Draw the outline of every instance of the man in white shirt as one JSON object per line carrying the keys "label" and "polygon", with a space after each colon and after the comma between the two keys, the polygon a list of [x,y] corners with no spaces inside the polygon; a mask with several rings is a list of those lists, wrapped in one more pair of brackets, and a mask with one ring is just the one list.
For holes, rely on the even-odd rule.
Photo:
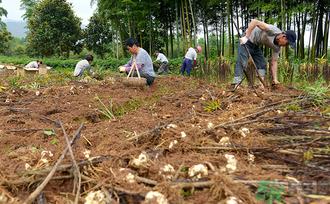
{"label": "man in white shirt", "polygon": [[157,58],[155,61],[159,61],[161,64],[159,69],[158,70],[157,74],[160,74],[158,75],[165,73],[163,74],[167,74],[169,70],[168,64],[168,60],[164,54],[159,52],[160,51],[155,51],[155,56],[156,54]]}
{"label": "man in white shirt", "polygon": [[91,67],[91,64],[93,60],[93,56],[89,54],[85,57],[86,58],[82,60],[77,63],[75,67],[74,74],[72,74],[76,77],[79,77],[83,75],[84,70],[89,70],[89,73],[92,75],[94,75],[94,73]]}
{"label": "man in white shirt", "polygon": [[189,77],[193,66],[195,66],[196,65],[197,53],[200,53],[202,50],[201,46],[196,46],[196,48],[194,48],[190,47],[186,53],[185,56],[180,72],[181,75],[184,75],[184,72],[187,72],[187,74]]}
{"label": "man in white shirt", "polygon": [[38,60],[36,61],[32,61],[25,66],[25,68],[34,68],[38,69],[42,63],[42,61]]}

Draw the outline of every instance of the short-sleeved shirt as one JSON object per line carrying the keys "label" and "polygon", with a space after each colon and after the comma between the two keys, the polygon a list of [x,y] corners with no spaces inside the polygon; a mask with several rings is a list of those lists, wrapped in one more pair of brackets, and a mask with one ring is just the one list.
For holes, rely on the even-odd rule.
{"label": "short-sleeved shirt", "polygon": [[168,63],[168,60],[164,54],[160,53],[159,52],[156,60],[156,61],[160,61],[162,63]]}
{"label": "short-sleeved shirt", "polygon": [[250,36],[249,39],[251,42],[259,46],[261,45],[265,45],[267,47],[272,49],[273,51],[273,55],[272,57],[276,59],[279,57],[280,50],[280,46],[274,44],[274,40],[277,34],[281,34],[282,32],[280,29],[273,25],[268,24],[268,31],[264,31],[259,28],[260,27],[255,27],[252,31]]}
{"label": "short-sleeved shirt", "polygon": [[24,67],[29,68],[39,68],[39,66],[37,62],[38,61],[33,61],[29,63]]}
{"label": "short-sleeved shirt", "polygon": [[197,58],[197,53],[194,48],[190,47],[186,53],[185,58],[192,60],[196,60]]}
{"label": "short-sleeved shirt", "polygon": [[74,76],[82,76],[83,73],[85,69],[89,69],[90,71],[91,72],[92,72],[91,67],[89,63],[86,59],[80,61],[76,64],[74,72]]}

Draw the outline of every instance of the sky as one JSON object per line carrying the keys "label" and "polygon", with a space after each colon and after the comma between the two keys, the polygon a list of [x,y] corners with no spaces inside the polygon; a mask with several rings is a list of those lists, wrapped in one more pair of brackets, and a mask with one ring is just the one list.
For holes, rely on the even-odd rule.
{"label": "sky", "polygon": [[[89,21],[89,19],[93,14],[94,11],[96,7],[95,4],[92,8],[90,5],[91,0],[66,0],[71,3],[72,3],[73,9],[76,15],[77,16],[82,19],[82,23],[83,25],[87,25]],[[20,0],[2,0],[2,2],[0,6],[7,10],[8,13],[7,18],[3,16],[2,20],[19,20],[17,21],[23,20],[22,15],[24,14],[24,10],[20,10]]]}

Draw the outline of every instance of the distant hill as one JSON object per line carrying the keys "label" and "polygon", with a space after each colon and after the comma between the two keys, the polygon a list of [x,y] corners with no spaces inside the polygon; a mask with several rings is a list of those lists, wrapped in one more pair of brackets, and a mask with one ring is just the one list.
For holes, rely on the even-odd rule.
{"label": "distant hill", "polygon": [[21,38],[26,37],[26,30],[27,32],[26,24],[27,26],[26,22],[22,21],[8,20],[4,20],[5,24],[6,23],[8,31],[15,37]]}

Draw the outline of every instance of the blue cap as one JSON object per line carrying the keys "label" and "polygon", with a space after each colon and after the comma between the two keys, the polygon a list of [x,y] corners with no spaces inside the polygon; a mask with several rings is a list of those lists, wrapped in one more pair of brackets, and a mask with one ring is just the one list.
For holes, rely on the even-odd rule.
{"label": "blue cap", "polygon": [[288,39],[289,44],[291,48],[295,48],[296,44],[296,37],[297,39],[296,34],[295,32],[291,30],[286,30],[288,31],[285,31],[286,38]]}

